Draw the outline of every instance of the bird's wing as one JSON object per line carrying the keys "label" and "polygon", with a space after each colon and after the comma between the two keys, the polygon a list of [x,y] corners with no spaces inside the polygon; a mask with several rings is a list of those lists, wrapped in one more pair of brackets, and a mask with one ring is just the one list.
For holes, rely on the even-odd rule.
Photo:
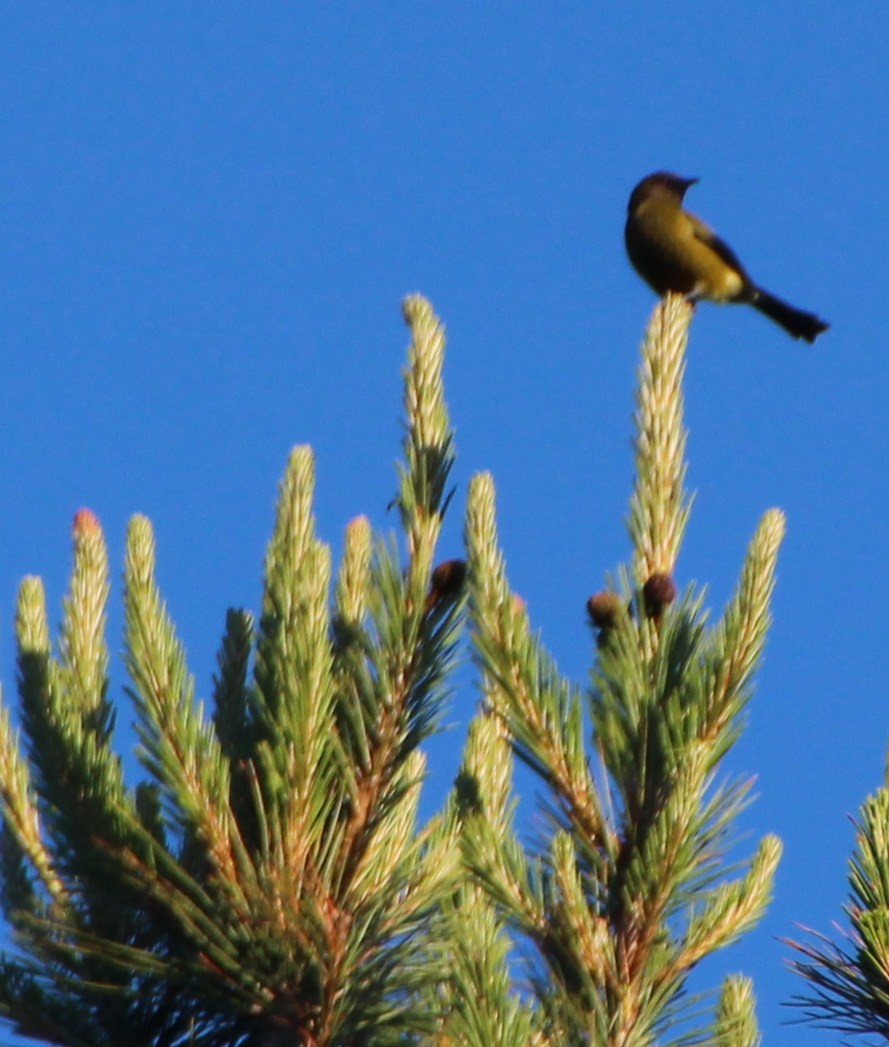
{"label": "bird's wing", "polygon": [[686,212],[691,223],[695,238],[706,244],[728,265],[737,272],[747,281],[749,278],[740,260],[731,248],[704,222],[694,214]]}

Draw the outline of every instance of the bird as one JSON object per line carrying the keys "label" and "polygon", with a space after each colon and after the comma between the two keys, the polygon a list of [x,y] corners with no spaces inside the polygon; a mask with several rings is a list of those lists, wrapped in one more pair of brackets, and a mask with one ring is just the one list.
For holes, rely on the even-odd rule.
{"label": "bird", "polygon": [[830,326],[813,313],[798,309],[760,287],[751,278],[733,250],[701,219],[683,208],[684,197],[689,188],[699,182],[699,178],[687,178],[665,171],[658,171],[643,178],[634,188],[629,199],[625,235],[626,250],[634,268],[656,293],[679,292],[694,302],[702,299],[722,303],[750,304],[794,337],[811,343]]}

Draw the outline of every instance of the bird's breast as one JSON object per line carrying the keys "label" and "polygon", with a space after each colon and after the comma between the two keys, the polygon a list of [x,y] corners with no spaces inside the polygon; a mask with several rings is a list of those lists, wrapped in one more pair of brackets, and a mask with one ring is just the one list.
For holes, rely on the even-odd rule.
{"label": "bird's breast", "polygon": [[636,270],[657,293],[662,295],[669,291],[720,301],[729,301],[739,298],[745,287],[744,275],[722,258],[706,237],[714,237],[707,227],[677,206],[662,200],[651,200],[644,202],[629,215],[625,230],[627,252]]}
{"label": "bird's breast", "polygon": [[666,205],[661,200],[643,203],[629,215],[625,229],[626,248],[632,264],[643,279],[661,296],[669,290],[690,295],[695,289],[697,282],[689,230],[683,227],[681,210]]}

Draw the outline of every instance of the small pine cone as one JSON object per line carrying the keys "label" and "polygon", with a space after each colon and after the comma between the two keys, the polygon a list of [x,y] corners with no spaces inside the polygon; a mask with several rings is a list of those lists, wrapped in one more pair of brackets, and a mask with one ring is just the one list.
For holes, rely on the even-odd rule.
{"label": "small pine cone", "polygon": [[623,604],[618,594],[607,590],[603,590],[591,596],[588,600],[586,606],[592,624],[603,631],[614,627],[623,608]]}
{"label": "small pine cone", "polygon": [[669,606],[675,599],[677,595],[677,587],[673,579],[670,575],[662,573],[655,573],[648,578],[643,587],[642,593],[646,615],[650,618],[659,618],[665,607]]}
{"label": "small pine cone", "polygon": [[433,569],[430,580],[430,589],[426,599],[425,612],[428,613],[444,600],[451,598],[460,592],[465,581],[467,568],[466,562],[459,559],[452,559],[440,563]]}

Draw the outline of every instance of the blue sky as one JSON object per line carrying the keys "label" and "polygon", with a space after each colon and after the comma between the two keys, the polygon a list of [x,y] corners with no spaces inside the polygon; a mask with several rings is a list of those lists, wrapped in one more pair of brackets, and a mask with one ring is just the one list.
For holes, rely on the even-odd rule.
{"label": "blue sky", "polygon": [[[751,839],[773,830],[786,842],[776,898],[767,921],[708,971],[743,969],[755,979],[766,1043],[833,1044],[836,1035],[788,1026],[780,1002],[800,987],[781,965],[795,921],[826,930],[841,911],[854,812],[881,780],[889,735],[887,422],[886,281],[889,7],[882,3],[604,4],[213,3],[33,3],[0,3],[0,336],[3,358],[0,554],[0,648],[7,701],[14,691],[12,627],[17,583],[26,572],[44,576],[56,621],[70,566],[70,520],[81,505],[100,515],[118,577],[128,517],[144,511],[157,528],[160,580],[205,696],[227,605],[255,607],[278,481],[291,445],[310,442],[317,454],[319,530],[338,549],[346,522],[360,511],[385,528],[401,433],[402,295],[423,291],[448,325],[447,392],[459,446],[458,490],[441,555],[458,555],[465,483],[479,468],[493,471],[510,577],[564,671],[583,682],[592,656],[583,603],[629,552],[624,520],[632,478],[630,419],[638,349],[654,298],[628,267],[621,242],[627,197],[638,178],[662,166],[702,178],[687,201],[731,243],[760,284],[833,323],[813,348],[795,342],[751,309],[702,307],[693,323],[686,391],[693,515],[677,578],[707,583],[714,612],[728,600],[760,513],[776,504],[788,514],[770,642],[747,733],[729,760],[733,773],[757,776],[758,802],[744,818]],[[476,695],[466,686],[456,695],[449,732],[431,746],[430,811],[447,790]],[[111,613],[111,645],[120,648],[119,585]]]}

